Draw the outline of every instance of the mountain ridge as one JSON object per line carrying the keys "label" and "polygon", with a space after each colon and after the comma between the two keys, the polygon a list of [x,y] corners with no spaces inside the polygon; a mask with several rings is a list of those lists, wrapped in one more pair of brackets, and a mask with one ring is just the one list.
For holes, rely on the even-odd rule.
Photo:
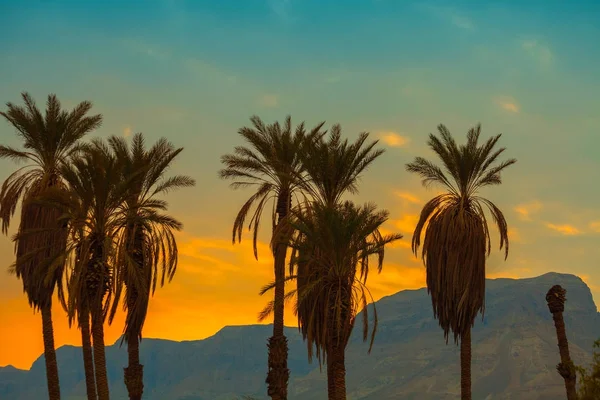
{"label": "mountain ridge", "polygon": [[[486,281],[487,302],[485,315],[477,319],[473,333],[473,397],[488,400],[515,398],[526,400],[564,398],[564,388],[555,369],[559,359],[553,322],[545,301],[545,292],[556,283],[568,290],[565,310],[565,320],[573,358],[576,364],[586,365],[590,362],[593,342],[600,336],[600,315],[589,288],[581,278],[570,274],[548,273],[537,277],[521,279],[499,278]],[[455,398],[459,391],[458,347],[451,342],[445,345],[442,331],[432,316],[430,299],[425,288],[401,291],[377,300],[379,326],[372,354],[367,356],[368,345],[363,343],[359,330],[355,329],[347,351],[348,394],[350,399],[414,398],[421,400]],[[175,341],[156,338],[144,338],[141,347],[142,362],[145,366],[145,399],[199,400],[230,400],[245,394],[264,399],[264,380],[266,373],[266,341],[271,333],[271,325],[227,325],[210,337],[198,340]],[[290,400],[326,399],[325,374],[319,372],[318,363],[309,364],[306,359],[306,348],[296,327],[286,327],[290,348],[289,367],[292,372],[290,380]],[[32,364],[30,371],[6,367],[0,369],[0,398],[19,400],[29,398],[44,398],[45,367],[42,356]],[[63,399],[70,400],[86,398],[80,347],[63,345],[57,351]],[[114,399],[127,398],[122,375],[126,360],[126,347],[119,348],[119,339],[106,349],[109,379]]]}

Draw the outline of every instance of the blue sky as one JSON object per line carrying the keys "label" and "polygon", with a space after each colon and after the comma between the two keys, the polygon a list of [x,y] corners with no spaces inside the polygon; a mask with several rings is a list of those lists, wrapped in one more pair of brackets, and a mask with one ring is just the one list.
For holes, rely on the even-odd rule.
{"label": "blue sky", "polygon": [[[503,133],[501,143],[518,162],[504,174],[504,186],[483,192],[503,209],[511,228],[511,253],[506,263],[496,253],[487,264],[490,277],[528,277],[551,271],[574,273],[584,278],[598,300],[600,295],[600,186],[600,99],[600,3],[593,1],[416,2],[385,0],[296,0],[194,1],[160,0],[116,2],[112,1],[58,1],[0,2],[0,104],[20,101],[19,93],[27,89],[42,106],[48,93],[56,93],[67,108],[88,98],[105,117],[103,126],[93,136],[126,135],[142,130],[151,142],[162,135],[185,149],[173,172],[185,172],[198,180],[198,187],[170,196],[171,211],[184,222],[180,270],[174,283],[157,295],[145,333],[150,336],[183,339],[204,337],[226,324],[251,323],[266,301],[255,294],[271,277],[266,245],[260,263],[254,262],[246,244],[232,248],[229,243],[232,219],[248,193],[231,191],[217,176],[219,157],[240,143],[235,132],[255,113],[269,122],[291,114],[295,121],[340,123],[349,138],[368,130],[388,150],[365,175],[357,201],[374,201],[392,214],[387,229],[402,232],[408,244],[420,208],[436,191],[422,189],[417,178],[404,172],[404,164],[418,155],[431,156],[425,145],[427,134],[444,122],[460,141],[470,126],[482,122],[484,136]],[[423,269],[404,245],[391,249],[382,275],[370,278],[375,297],[424,285]],[[0,280],[0,320],[37,327],[38,320],[29,310],[18,281],[9,276]],[[29,358],[17,358],[20,339],[10,329],[0,327],[0,341],[15,343],[13,354],[0,349],[0,363],[31,363]],[[77,343],[77,334],[58,321],[57,343]],[[12,128],[1,122],[0,141],[17,145]],[[0,257],[12,260],[12,246],[8,238],[0,239]],[[0,160],[0,180],[15,166]],[[203,322],[183,327],[173,322],[184,318]],[[263,229],[262,241],[268,241],[268,229]],[[119,328],[107,334],[116,339]],[[42,348],[30,351],[33,358]]]}

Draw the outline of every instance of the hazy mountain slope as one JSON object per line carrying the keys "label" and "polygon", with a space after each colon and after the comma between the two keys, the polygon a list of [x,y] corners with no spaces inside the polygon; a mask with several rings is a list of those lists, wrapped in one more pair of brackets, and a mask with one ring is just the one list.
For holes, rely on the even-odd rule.
{"label": "hazy mountain slope", "polygon": [[[487,281],[487,307],[484,321],[479,319],[473,332],[473,398],[486,400],[499,399],[564,399],[564,386],[555,369],[559,360],[553,323],[545,302],[545,293],[553,284],[560,284],[569,291],[565,315],[572,355],[576,363],[588,363],[591,359],[592,344],[600,335],[600,318],[588,287],[576,276],[550,273],[536,278],[519,280],[501,279]],[[377,304],[380,323],[372,355],[366,355],[367,348],[356,331],[347,351],[348,392],[351,399],[432,399],[456,399],[459,392],[459,355],[457,345],[444,343],[442,331],[432,317],[430,300],[425,289],[401,292],[381,299]],[[141,350],[142,362],[145,366],[145,400],[229,400],[245,394],[265,399],[266,341],[271,331],[270,326],[251,325],[225,328],[212,337],[199,341],[180,342],[152,339],[143,340]],[[317,400],[326,398],[325,374],[319,372],[318,364],[307,364],[306,349],[295,328],[286,331],[290,342],[290,400]],[[0,367],[0,399],[43,399],[46,395],[43,356],[39,358],[29,372]],[[80,348],[65,346],[56,351],[64,400],[85,399],[85,388]],[[127,352],[117,344],[106,348],[112,399],[126,399],[126,392],[122,377]]]}

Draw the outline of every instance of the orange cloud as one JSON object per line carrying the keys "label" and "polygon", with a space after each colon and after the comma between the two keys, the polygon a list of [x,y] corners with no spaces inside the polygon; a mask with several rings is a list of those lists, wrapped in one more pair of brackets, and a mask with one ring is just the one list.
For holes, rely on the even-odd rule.
{"label": "orange cloud", "polygon": [[594,221],[589,224],[589,227],[593,232],[600,233],[600,221]]}
{"label": "orange cloud", "polygon": [[412,235],[417,224],[419,220],[419,215],[413,214],[405,214],[401,219],[397,219],[391,221],[397,229],[399,229],[401,233],[406,234]]}
{"label": "orange cloud", "polygon": [[388,131],[390,132],[380,132],[378,136],[384,143],[391,147],[402,147],[409,143],[410,139],[407,137],[394,132]]}
{"label": "orange cloud", "polygon": [[517,103],[514,99],[510,98],[499,98],[494,101],[501,107],[501,108],[507,111],[514,113],[519,113],[520,109],[519,105]]}
{"label": "orange cloud", "polygon": [[419,198],[409,193],[397,191],[393,193],[397,196],[397,197],[410,203],[416,204],[420,204],[423,202]]}
{"label": "orange cloud", "polygon": [[522,243],[524,242],[520,234],[520,231],[516,228],[512,227],[508,229],[508,233],[509,239],[511,242],[518,243]]}
{"label": "orange cloud", "polygon": [[517,205],[514,209],[519,215],[520,219],[527,221],[531,221],[531,215],[540,211],[543,206],[541,202],[536,200],[529,203]]}
{"label": "orange cloud", "polygon": [[261,97],[259,101],[261,105],[269,108],[273,108],[278,106],[279,102],[279,98],[277,95],[273,94],[266,94]]}
{"label": "orange cloud", "polygon": [[575,227],[571,225],[566,224],[560,225],[558,225],[550,223],[546,223],[546,227],[550,229],[560,233],[564,235],[570,236],[577,235],[581,234],[581,231]]}
{"label": "orange cloud", "polygon": [[128,137],[130,136],[132,132],[132,128],[130,126],[126,126],[123,130],[123,136],[127,138]]}
{"label": "orange cloud", "polygon": [[425,268],[418,259],[412,258],[416,266],[410,266],[393,263],[385,263],[381,274],[377,274],[375,270],[369,272],[367,286],[376,300],[380,299],[381,297],[407,289],[418,289],[426,286],[425,276]]}

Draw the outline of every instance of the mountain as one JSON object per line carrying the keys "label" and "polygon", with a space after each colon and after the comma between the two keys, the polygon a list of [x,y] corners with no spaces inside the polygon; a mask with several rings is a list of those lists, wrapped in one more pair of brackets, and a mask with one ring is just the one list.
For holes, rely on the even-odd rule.
{"label": "mountain", "polygon": [[[589,365],[594,340],[600,336],[600,317],[589,289],[581,279],[572,275],[551,273],[528,279],[496,279],[487,281],[487,299],[485,317],[477,319],[473,334],[473,398],[484,400],[517,399],[522,400],[565,399],[564,383],[554,368],[559,360],[556,336],[551,316],[545,303],[545,294],[552,285],[560,284],[568,291],[565,318],[572,357],[576,364]],[[442,331],[432,317],[431,304],[425,289],[403,291],[377,301],[379,327],[372,353],[367,355],[367,346],[356,329],[347,351],[347,378],[349,400],[413,399],[426,400],[457,399],[460,391],[459,348],[451,342],[445,345]],[[249,394],[258,399],[265,399],[266,342],[271,333],[269,325],[227,326],[213,336],[203,340],[179,342],[155,339],[143,339],[141,347],[141,358],[144,365],[145,400],[233,400]],[[290,400],[313,400],[326,399],[326,373],[320,372],[315,360],[312,365],[307,362],[306,348],[296,328],[287,328],[286,333],[289,339]],[[43,355],[32,366],[31,371],[23,371],[10,367],[0,368],[0,399],[27,400],[47,398]],[[63,346],[57,350],[61,387],[64,400],[85,400],[85,387],[81,350],[73,346]],[[112,399],[127,399],[122,372],[127,360],[125,347],[119,348],[118,342],[106,349]]]}

